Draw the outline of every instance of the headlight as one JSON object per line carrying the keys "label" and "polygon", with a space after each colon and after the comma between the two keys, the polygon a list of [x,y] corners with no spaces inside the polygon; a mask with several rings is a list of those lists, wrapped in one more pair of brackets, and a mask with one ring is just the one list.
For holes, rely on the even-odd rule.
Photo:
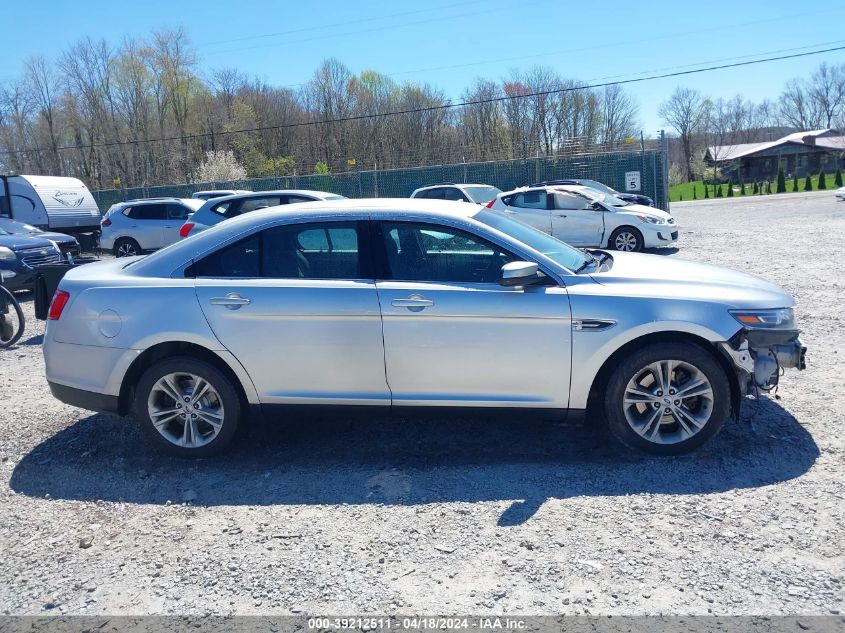
{"label": "headlight", "polygon": [[659,225],[664,225],[667,223],[664,219],[651,216],[638,215],[637,217],[643,222]]}
{"label": "headlight", "polygon": [[16,254],[10,248],[6,247],[0,247],[0,262],[13,262],[17,260]]}
{"label": "headlight", "polygon": [[781,309],[757,310],[731,310],[730,313],[735,319],[745,326],[751,328],[790,329],[795,329],[794,309],[790,308],[779,308]]}

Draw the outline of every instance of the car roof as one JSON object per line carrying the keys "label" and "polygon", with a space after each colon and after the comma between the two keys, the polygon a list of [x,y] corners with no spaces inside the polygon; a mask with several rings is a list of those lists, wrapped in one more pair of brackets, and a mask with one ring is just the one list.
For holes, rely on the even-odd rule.
{"label": "car roof", "polygon": [[451,186],[456,187],[493,187],[493,185],[483,184],[485,183],[442,183],[438,184],[428,185],[418,188],[414,191],[426,190],[427,189],[434,188]]}
{"label": "car roof", "polygon": [[261,197],[269,195],[301,195],[316,196],[322,198],[338,196],[339,194],[328,192],[302,189],[285,189],[279,190],[255,191],[215,197],[205,201],[209,207],[219,203],[231,200],[246,199],[254,197]]}
{"label": "car roof", "polygon": [[346,214],[353,215],[401,215],[406,213],[421,219],[468,219],[483,209],[482,205],[466,202],[403,198],[345,199],[323,200],[274,206],[246,213],[220,223],[189,238],[150,255],[132,266],[140,274],[150,274],[154,276],[168,275],[198,252],[251,228],[286,218],[294,220],[313,218],[342,217]]}

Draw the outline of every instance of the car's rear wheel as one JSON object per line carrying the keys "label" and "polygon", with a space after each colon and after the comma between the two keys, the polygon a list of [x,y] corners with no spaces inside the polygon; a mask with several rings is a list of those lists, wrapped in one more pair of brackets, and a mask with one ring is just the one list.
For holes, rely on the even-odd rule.
{"label": "car's rear wheel", "polygon": [[642,234],[636,228],[625,226],[620,227],[613,231],[608,242],[609,248],[619,251],[632,252],[638,252],[642,250],[644,242]]}
{"label": "car's rear wheel", "polygon": [[643,348],[631,354],[617,365],[608,382],[604,407],[606,420],[613,435],[626,445],[659,455],[675,455],[688,452],[702,445],[720,431],[730,412],[730,386],[724,370],[709,352],[693,344],[685,343],[658,343]]}
{"label": "car's rear wheel", "polygon": [[134,411],[149,439],[156,445],[172,454],[185,457],[206,457],[220,452],[230,443],[237,433],[241,415],[241,404],[235,387],[229,377],[212,365],[204,361],[188,357],[177,357],[159,361],[144,372],[138,384],[135,395]]}
{"label": "car's rear wheel", "polygon": [[113,247],[113,253],[115,257],[128,257],[142,254],[141,247],[136,240],[129,238],[120,238],[115,243]]}

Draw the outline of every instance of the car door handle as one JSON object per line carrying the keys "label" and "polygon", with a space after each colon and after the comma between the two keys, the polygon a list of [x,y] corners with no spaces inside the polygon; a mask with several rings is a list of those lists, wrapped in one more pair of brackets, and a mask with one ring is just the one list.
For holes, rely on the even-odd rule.
{"label": "car door handle", "polygon": [[395,307],[405,307],[414,312],[417,312],[434,305],[434,302],[419,295],[414,295],[403,299],[395,299],[390,303]]}
{"label": "car door handle", "polygon": [[223,306],[231,310],[236,310],[245,305],[249,305],[252,301],[235,293],[231,293],[223,297],[214,297],[210,299],[210,304],[213,305]]}
{"label": "car door handle", "polygon": [[561,218],[565,218],[568,216],[565,214],[556,214],[556,216]]}

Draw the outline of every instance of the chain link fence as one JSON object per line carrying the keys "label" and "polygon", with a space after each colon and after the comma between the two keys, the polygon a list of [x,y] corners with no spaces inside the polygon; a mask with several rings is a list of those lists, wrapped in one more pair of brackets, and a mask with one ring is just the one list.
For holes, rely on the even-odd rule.
{"label": "chain link fence", "polygon": [[474,162],[410,168],[361,170],[338,173],[272,177],[227,181],[102,190],[92,192],[102,212],[115,203],[135,199],[157,197],[189,197],[196,191],[214,189],[242,189],[256,191],[279,189],[303,189],[331,192],[351,198],[386,197],[407,198],[417,187],[445,183],[481,183],[495,186],[505,191],[542,181],[567,178],[579,178],[597,180],[619,191],[626,192],[626,176],[636,173],[641,187],[635,191],[651,197],[659,208],[668,210],[668,175],[666,147],[654,149],[575,154],[483,162]]}

